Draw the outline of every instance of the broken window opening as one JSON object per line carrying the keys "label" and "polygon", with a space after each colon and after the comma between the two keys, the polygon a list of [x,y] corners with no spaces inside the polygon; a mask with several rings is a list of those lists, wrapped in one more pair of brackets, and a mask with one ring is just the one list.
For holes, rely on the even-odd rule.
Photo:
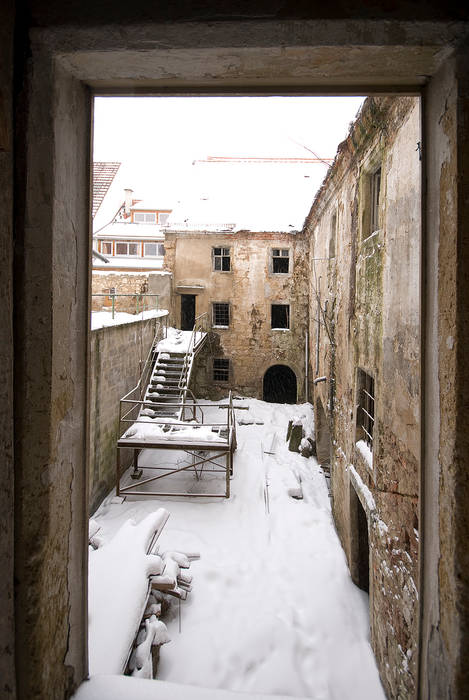
{"label": "broken window opening", "polygon": [[271,327],[273,330],[290,329],[290,306],[287,304],[271,304]]}
{"label": "broken window opening", "polygon": [[229,382],[230,367],[230,363],[229,359],[221,358],[213,358],[213,381],[218,382]]}
{"label": "broken window opening", "polygon": [[231,270],[230,248],[215,247],[212,249],[213,263],[213,271],[225,271],[227,272]]}
{"label": "broken window opening", "polygon": [[358,399],[357,422],[357,440],[364,440],[371,452],[373,449],[373,441],[375,406],[374,379],[364,371],[360,369],[358,371]]}
{"label": "broken window opening", "polygon": [[212,323],[214,327],[229,327],[230,318],[229,307],[229,303],[215,302],[212,306]]}
{"label": "broken window opening", "polygon": [[276,274],[285,274],[289,272],[289,249],[272,249],[272,272]]}

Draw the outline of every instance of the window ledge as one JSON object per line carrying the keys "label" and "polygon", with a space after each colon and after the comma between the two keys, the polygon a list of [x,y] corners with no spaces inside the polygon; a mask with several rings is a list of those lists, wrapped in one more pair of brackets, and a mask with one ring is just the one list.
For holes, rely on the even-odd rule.
{"label": "window ledge", "polygon": [[289,328],[273,328],[270,330],[275,331],[286,332],[290,332],[291,329]]}

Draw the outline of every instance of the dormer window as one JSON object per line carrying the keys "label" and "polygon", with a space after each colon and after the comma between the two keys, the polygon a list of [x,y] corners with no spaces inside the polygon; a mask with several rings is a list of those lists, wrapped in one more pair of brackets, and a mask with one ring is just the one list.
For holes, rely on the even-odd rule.
{"label": "dormer window", "polygon": [[157,220],[157,216],[156,212],[133,212],[133,222],[137,223],[156,224]]}

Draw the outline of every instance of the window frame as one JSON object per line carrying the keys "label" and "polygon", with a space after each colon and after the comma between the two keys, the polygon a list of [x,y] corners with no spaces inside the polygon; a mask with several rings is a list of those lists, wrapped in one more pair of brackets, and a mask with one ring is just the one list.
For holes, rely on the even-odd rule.
{"label": "window frame", "polygon": [[[212,271],[219,272],[223,272],[227,273],[232,271],[231,258],[231,247],[219,246],[212,246]],[[229,262],[229,269],[223,269],[223,261],[227,258]],[[218,269],[216,266],[218,260],[220,260],[221,267]],[[221,251],[220,253],[216,253],[217,249]],[[223,251],[228,251],[227,253]]]}
{"label": "window frame", "polygon": [[[291,273],[291,267],[290,263],[291,259],[290,251],[290,247],[285,248],[280,247],[276,248],[270,248],[270,270],[272,274],[279,275],[287,275]],[[281,261],[287,259],[288,267],[287,271],[278,271],[274,269],[276,261]],[[285,251],[288,255],[282,255]],[[278,251],[277,255],[274,254]]]}
{"label": "window frame", "polygon": [[[132,258],[141,257],[141,251],[139,254],[139,247],[140,243],[137,241],[125,241],[115,240],[115,257],[128,257]],[[137,248],[137,254],[132,254],[128,252],[124,254],[116,252],[118,245],[123,245],[127,245],[127,252],[129,249],[129,245],[135,245]]]}
{"label": "window frame", "polygon": [[[231,311],[229,302],[212,302],[212,327],[217,328],[224,329],[229,328],[231,319]],[[227,324],[223,324],[215,323],[216,317],[216,307],[220,307],[222,306],[226,307],[228,322]],[[217,310],[220,311],[220,309]]]}
{"label": "window frame", "polygon": [[[275,303],[271,303],[271,330],[282,331],[291,330],[291,309],[289,303],[284,303],[279,302]],[[273,307],[286,307],[287,323],[288,325],[283,327],[277,325],[273,326]]]}
{"label": "window frame", "polygon": [[[144,241],[143,244],[143,257],[146,258],[159,258],[164,257],[165,253],[164,244],[160,242],[154,241]],[[163,251],[162,253],[150,254],[146,253],[146,246],[148,246],[149,245],[154,245],[158,247],[156,248],[162,247]]]}
{"label": "window frame", "polygon": [[382,164],[381,163],[369,174],[369,215],[370,219],[369,224],[369,237],[380,230],[380,205],[382,189]]}
{"label": "window frame", "polygon": [[[229,358],[223,357],[212,358],[212,382],[225,384],[229,383],[231,376],[231,362]],[[226,372],[226,379],[224,378],[216,377],[216,372]],[[226,367],[215,367],[216,363],[226,363]]]}
{"label": "window frame", "polygon": [[[142,224],[158,224],[158,217],[157,212],[145,211],[134,211],[133,213],[132,222]],[[139,217],[142,216],[144,220],[137,220],[136,216]],[[147,217],[155,217],[150,220],[147,220]]]}

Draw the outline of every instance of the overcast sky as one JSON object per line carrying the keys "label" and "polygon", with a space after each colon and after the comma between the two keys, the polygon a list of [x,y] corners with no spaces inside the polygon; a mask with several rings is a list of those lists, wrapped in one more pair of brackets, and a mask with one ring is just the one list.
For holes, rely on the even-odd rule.
{"label": "overcast sky", "polygon": [[[310,149],[320,157],[333,158],[338,144],[346,137],[350,123],[354,118],[364,98],[358,97],[266,97],[215,97],[132,98],[102,97],[95,100],[94,161],[120,161],[126,185],[134,190],[134,196],[152,200],[159,207],[177,207],[178,203],[210,198],[212,189],[233,197],[233,190],[244,188],[252,192],[253,182],[257,190],[258,203],[270,193],[291,191],[291,208],[298,209],[297,222],[302,220],[328,168],[322,164],[299,166],[269,166],[268,174],[264,166],[216,166],[198,163],[209,156],[313,157]],[[232,220],[233,216],[228,210],[223,220]]]}

